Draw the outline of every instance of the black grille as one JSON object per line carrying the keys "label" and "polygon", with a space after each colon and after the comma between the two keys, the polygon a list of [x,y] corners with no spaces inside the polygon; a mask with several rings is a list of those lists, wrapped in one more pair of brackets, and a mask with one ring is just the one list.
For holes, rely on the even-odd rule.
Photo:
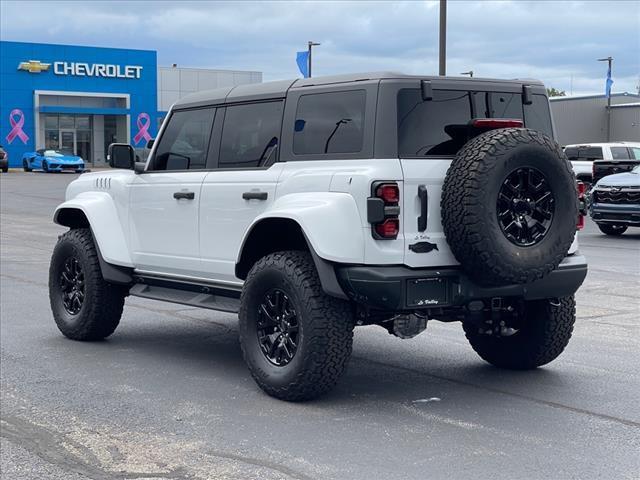
{"label": "black grille", "polygon": [[617,191],[609,190],[596,190],[594,194],[594,202],[598,203],[621,204],[640,204],[640,189],[638,190],[621,190]]}

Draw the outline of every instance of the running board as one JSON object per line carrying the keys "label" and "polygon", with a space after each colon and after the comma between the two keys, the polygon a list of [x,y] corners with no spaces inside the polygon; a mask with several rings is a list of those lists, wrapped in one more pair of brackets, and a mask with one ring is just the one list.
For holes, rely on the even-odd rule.
{"label": "running board", "polygon": [[199,292],[188,290],[139,283],[130,288],[129,294],[135,296],[174,303],[215,310],[233,313],[238,313],[240,305],[240,299],[216,294]]}

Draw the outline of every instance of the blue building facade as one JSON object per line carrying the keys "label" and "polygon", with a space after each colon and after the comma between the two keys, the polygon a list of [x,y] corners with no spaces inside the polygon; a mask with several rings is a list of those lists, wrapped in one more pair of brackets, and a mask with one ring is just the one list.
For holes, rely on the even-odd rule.
{"label": "blue building facade", "polygon": [[148,139],[156,135],[163,113],[158,111],[158,69],[156,51],[150,51],[1,41],[0,46],[0,143],[8,153],[11,167],[21,167],[23,153],[41,148],[66,150],[82,156],[87,162],[97,165],[104,164],[108,144],[115,141],[130,143],[137,147],[143,147]]}

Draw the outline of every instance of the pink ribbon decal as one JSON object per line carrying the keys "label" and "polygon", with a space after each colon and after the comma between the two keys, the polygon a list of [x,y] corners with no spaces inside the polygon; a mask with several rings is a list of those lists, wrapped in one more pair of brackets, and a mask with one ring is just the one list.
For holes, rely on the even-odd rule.
{"label": "pink ribbon decal", "polygon": [[[136,122],[138,128],[138,132],[134,137],[134,143],[137,144],[143,139],[148,142],[152,138],[148,132],[151,122],[150,116],[144,112],[138,115]],[[143,123],[143,120],[147,121]]]}
{"label": "pink ribbon decal", "polygon": [[[10,145],[17,136],[25,145],[26,145],[30,137],[23,131],[22,127],[24,126],[25,120],[23,111],[19,109],[15,109],[10,112],[9,119],[12,129],[6,137],[7,141]],[[19,120],[15,120],[14,116],[17,116]]]}

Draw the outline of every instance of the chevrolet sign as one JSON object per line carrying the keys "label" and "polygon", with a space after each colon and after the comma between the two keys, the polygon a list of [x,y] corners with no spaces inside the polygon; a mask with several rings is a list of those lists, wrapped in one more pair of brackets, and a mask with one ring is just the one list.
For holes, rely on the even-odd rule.
{"label": "chevrolet sign", "polygon": [[54,74],[59,75],[86,76],[93,77],[118,78],[135,79],[139,79],[142,71],[142,66],[125,65],[125,66],[109,64],[94,64],[74,62],[68,62],[56,61],[54,64]]}

